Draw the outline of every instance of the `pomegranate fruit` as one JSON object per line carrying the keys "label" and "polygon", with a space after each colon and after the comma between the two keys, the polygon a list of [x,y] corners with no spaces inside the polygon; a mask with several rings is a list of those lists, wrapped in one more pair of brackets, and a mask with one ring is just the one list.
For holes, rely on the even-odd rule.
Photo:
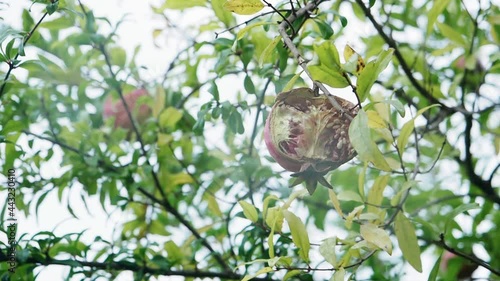
{"label": "pomegranate fruit", "polygon": [[[103,115],[104,119],[107,119],[113,117],[115,118],[114,125],[114,129],[119,127],[130,131],[133,127],[122,100],[115,101],[114,102],[110,95],[104,102],[103,111]],[[144,123],[147,118],[151,116],[152,112],[151,108],[147,105],[143,104],[137,107],[137,101],[140,97],[149,95],[145,89],[138,89],[134,91],[123,95],[127,105],[129,109],[135,118],[138,124]]]}
{"label": "pomegranate fruit", "polygon": [[[358,107],[347,100],[334,96],[319,95],[309,88],[299,88],[278,94],[276,101],[266,121],[264,132],[265,143],[272,157],[286,170],[294,172],[293,176],[298,178],[291,186],[305,181],[307,188],[312,195],[318,182],[326,186],[331,187],[323,177],[327,172],[337,168],[354,157],[356,153],[351,145],[348,132],[351,121],[358,111]],[[330,98],[334,98],[343,110],[339,109],[332,105]]]}

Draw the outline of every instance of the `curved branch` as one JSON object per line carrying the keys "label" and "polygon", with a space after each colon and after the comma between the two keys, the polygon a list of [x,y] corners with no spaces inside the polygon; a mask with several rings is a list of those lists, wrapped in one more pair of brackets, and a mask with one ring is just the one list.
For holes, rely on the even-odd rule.
{"label": "curved branch", "polygon": [[382,26],[376,21],[369,8],[364,4],[362,0],[354,0],[356,2],[373,25],[379,34],[388,45],[390,47],[394,49],[394,54],[401,66],[405,74],[408,78],[417,91],[425,98],[432,103],[441,105],[443,110],[445,110],[449,113],[461,112],[468,115],[470,114],[466,109],[459,107],[450,107],[446,105],[433,96],[431,93],[420,84],[413,74],[411,68],[407,63],[404,58],[399,49],[396,42],[388,35],[384,31]]}

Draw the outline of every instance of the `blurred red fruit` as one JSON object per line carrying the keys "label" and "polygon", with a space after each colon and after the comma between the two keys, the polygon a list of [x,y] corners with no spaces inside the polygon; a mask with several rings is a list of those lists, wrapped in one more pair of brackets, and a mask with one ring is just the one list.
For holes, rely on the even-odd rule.
{"label": "blurred red fruit", "polygon": [[[128,115],[123,102],[121,100],[113,101],[110,95],[104,102],[103,111],[103,115],[104,119],[115,117],[114,128],[120,127],[124,129],[131,130],[132,128],[132,123]],[[148,92],[144,89],[138,89],[130,93],[124,94],[124,98],[129,109],[132,114],[139,125],[144,123],[147,118],[151,116],[152,112],[151,108],[145,104],[141,104],[138,108],[137,101],[140,97],[144,96],[148,96]]]}

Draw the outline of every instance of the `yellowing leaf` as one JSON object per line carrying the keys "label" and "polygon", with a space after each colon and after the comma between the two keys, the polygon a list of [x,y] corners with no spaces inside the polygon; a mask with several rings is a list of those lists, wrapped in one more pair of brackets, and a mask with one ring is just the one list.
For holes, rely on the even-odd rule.
{"label": "yellowing leaf", "polygon": [[357,75],[359,75],[364,68],[365,67],[365,63],[362,57],[353,49],[348,45],[346,45],[344,49],[344,58],[346,62],[344,65],[344,69],[348,71]]}
{"label": "yellowing leaf", "polygon": [[297,198],[301,198],[307,195],[308,193],[309,192],[305,189],[301,189],[301,190],[296,191],[291,194],[288,199],[282,207],[284,210],[288,209],[293,201]]}
{"label": "yellowing leaf", "polygon": [[390,255],[392,255],[392,244],[389,236],[387,232],[383,229],[379,228],[373,224],[370,223],[361,225],[360,229],[360,233],[363,238],[368,242],[373,244],[379,248],[385,251]]}
{"label": "yellowing leaf", "polygon": [[164,108],[165,104],[166,95],[164,90],[163,87],[159,86],[157,86],[156,89],[155,98],[155,102],[152,109],[154,118],[158,117],[158,116],[163,108]]}
{"label": "yellowing leaf", "polygon": [[220,209],[219,204],[213,194],[210,193],[206,191],[203,195],[203,199],[207,202],[208,206],[207,205],[208,209],[209,210],[217,216],[221,218],[222,218],[223,215],[221,210]]}
{"label": "yellowing leaf", "polygon": [[345,269],[342,267],[340,268],[334,273],[333,277],[333,281],[344,281],[345,273]]}
{"label": "yellowing leaf", "polygon": [[348,214],[345,220],[345,225],[347,229],[350,229],[352,226],[352,224],[354,217],[359,216],[364,208],[364,205],[363,205],[356,207],[355,209]]}
{"label": "yellowing leaf", "polygon": [[414,268],[419,272],[422,272],[422,266],[420,254],[420,249],[415,231],[413,224],[409,221],[403,213],[399,212],[396,217],[395,222],[394,230],[400,247],[404,257],[410,264]]}
{"label": "yellowing leaf", "polygon": [[268,209],[265,221],[268,226],[273,228],[275,226],[277,231],[281,231],[283,220],[283,213],[280,207],[273,207]]}
{"label": "yellowing leaf", "polygon": [[355,201],[357,202],[364,203],[364,202],[359,194],[353,191],[349,190],[342,190],[337,196],[338,200],[343,201]]}
{"label": "yellowing leaf", "polygon": [[249,203],[242,200],[241,200],[237,202],[239,203],[243,210],[243,212],[246,218],[255,223],[258,219],[258,213],[255,207]]}
{"label": "yellowing leaf", "polygon": [[337,241],[336,237],[332,237],[334,238],[328,238],[324,240],[323,241],[320,246],[319,249],[320,254],[324,257],[326,261],[335,267],[337,262],[336,259],[337,259],[335,249]]}
{"label": "yellowing leaf", "polygon": [[310,244],[308,234],[305,227],[303,223],[296,215],[289,211],[285,210],[283,214],[289,226],[292,235],[292,239],[294,243],[299,249],[299,255],[305,262],[309,262],[309,254]]}
{"label": "yellowing leaf", "polygon": [[371,110],[367,110],[366,113],[368,117],[368,127],[371,128],[387,128],[387,125],[383,118],[380,116],[378,112]]}
{"label": "yellowing leaf", "polygon": [[250,15],[254,14],[258,12],[264,8],[264,4],[259,0],[229,0],[222,6],[226,9],[234,13],[241,15]]}
{"label": "yellowing leaf", "polygon": [[376,213],[379,209],[380,208],[375,206],[379,206],[382,202],[383,196],[383,192],[385,188],[386,187],[390,177],[389,175],[384,175],[386,176],[380,176],[376,178],[374,183],[368,194],[367,202],[371,204],[368,204],[368,206],[367,211]]}
{"label": "yellowing leaf", "polygon": [[341,209],[339,200],[338,200],[336,195],[334,191],[330,189],[328,189],[330,199],[334,207],[338,214],[342,217],[344,217],[344,215],[342,209]]}

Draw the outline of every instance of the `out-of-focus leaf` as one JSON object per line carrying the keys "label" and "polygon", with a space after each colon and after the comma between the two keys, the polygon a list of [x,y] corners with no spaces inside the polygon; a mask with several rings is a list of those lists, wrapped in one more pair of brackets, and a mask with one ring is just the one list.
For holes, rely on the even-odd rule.
{"label": "out-of-focus leaf", "polygon": [[250,15],[254,14],[258,12],[264,8],[264,4],[259,0],[229,0],[222,6],[226,9],[234,13],[242,15]]}
{"label": "out-of-focus leaf", "polygon": [[434,0],[432,8],[429,11],[427,15],[428,15],[427,29],[427,33],[430,33],[438,17],[448,5],[450,1],[451,0]]}
{"label": "out-of-focus leaf", "polygon": [[319,249],[320,254],[324,257],[326,261],[335,267],[337,262],[336,252],[335,249],[337,241],[336,237],[332,237],[334,238],[328,238],[324,240],[323,241],[320,246]]}
{"label": "out-of-focus leaf", "polygon": [[242,208],[244,213],[245,217],[254,223],[257,222],[258,218],[258,213],[256,208],[251,204],[242,200],[238,201],[238,202]]}
{"label": "out-of-focus leaf", "polygon": [[247,281],[252,279],[258,276],[259,275],[273,271],[274,269],[270,267],[265,267],[259,270],[254,274],[248,275],[247,275],[240,281]]}
{"label": "out-of-focus leaf", "polygon": [[224,0],[212,0],[211,2],[212,10],[213,8],[215,14],[220,21],[227,27],[229,27],[235,20],[232,14],[223,8],[223,6],[226,1]]}
{"label": "out-of-focus leaf", "polygon": [[385,230],[380,228],[373,224],[369,223],[361,225],[360,230],[361,235],[366,241],[371,243],[375,245],[379,248],[385,251],[390,255],[392,255],[392,243],[388,234]]}

